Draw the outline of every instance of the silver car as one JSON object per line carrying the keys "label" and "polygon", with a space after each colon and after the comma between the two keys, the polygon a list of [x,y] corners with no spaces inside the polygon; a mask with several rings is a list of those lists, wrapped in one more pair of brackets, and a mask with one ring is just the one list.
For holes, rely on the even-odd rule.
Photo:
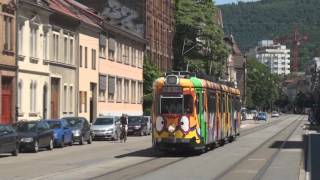
{"label": "silver car", "polygon": [[103,117],[98,117],[94,123],[92,124],[91,129],[93,133],[93,139],[105,139],[118,140],[120,136],[121,131],[120,126],[120,118],[116,116],[107,116]]}

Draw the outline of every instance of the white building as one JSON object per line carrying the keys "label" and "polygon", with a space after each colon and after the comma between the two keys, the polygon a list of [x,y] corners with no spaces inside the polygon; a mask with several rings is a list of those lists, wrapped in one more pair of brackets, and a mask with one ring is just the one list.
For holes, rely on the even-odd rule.
{"label": "white building", "polygon": [[254,54],[260,63],[262,63],[269,67],[270,70],[272,74],[286,75],[290,73],[290,49],[288,49],[285,45],[277,44],[273,44],[275,43],[271,40],[263,40],[258,43],[258,45],[255,49]]}

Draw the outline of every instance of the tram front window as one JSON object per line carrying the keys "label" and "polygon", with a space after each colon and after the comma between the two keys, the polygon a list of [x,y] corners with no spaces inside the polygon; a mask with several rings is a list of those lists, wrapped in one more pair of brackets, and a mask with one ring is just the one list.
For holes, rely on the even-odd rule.
{"label": "tram front window", "polygon": [[171,98],[173,97],[168,98],[162,97],[161,100],[161,114],[182,114],[183,112],[183,99],[181,98]]}

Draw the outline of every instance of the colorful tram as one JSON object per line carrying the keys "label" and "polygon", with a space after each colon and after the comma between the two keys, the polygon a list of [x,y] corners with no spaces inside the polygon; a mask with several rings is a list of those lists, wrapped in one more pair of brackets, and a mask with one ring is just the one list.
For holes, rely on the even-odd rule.
{"label": "colorful tram", "polygon": [[154,148],[161,150],[199,150],[203,151],[214,146],[218,143],[223,143],[227,140],[233,140],[239,134],[240,124],[240,91],[237,89],[213,82],[213,81],[203,79],[189,73],[174,72],[158,79],[154,82],[153,93],[153,105],[152,109],[153,129],[152,139]]}

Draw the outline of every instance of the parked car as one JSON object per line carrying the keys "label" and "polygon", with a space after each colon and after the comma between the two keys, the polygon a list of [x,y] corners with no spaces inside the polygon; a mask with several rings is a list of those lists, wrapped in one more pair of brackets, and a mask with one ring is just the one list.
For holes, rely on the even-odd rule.
{"label": "parked car", "polygon": [[11,125],[1,125],[0,123],[0,153],[10,153],[14,156],[17,156],[19,151],[19,139],[16,132],[12,127]]}
{"label": "parked car", "polygon": [[279,117],[280,115],[277,111],[273,111],[271,116],[274,117]]}
{"label": "parked car", "polygon": [[66,144],[72,146],[73,142],[73,140],[72,129],[71,129],[65,119],[57,119],[55,120],[46,120],[46,121],[49,125],[52,130],[53,128],[54,134],[54,146],[59,146],[63,148],[65,145]]}
{"label": "parked car", "polygon": [[73,141],[74,142],[79,142],[80,145],[83,145],[85,141],[86,142],[89,144],[93,143],[92,142],[92,133],[90,129],[90,125],[85,117],[66,117],[62,119],[65,119],[68,124],[68,126],[72,129]]}
{"label": "parked car", "polygon": [[268,117],[267,113],[265,112],[259,112],[258,115],[257,120],[265,120],[266,121]]}
{"label": "parked car", "polygon": [[128,134],[136,134],[141,136],[150,134],[150,131],[148,126],[150,126],[148,120],[148,119],[143,116],[129,116],[128,119]]}
{"label": "parked car", "polygon": [[94,139],[107,139],[118,140],[120,136],[121,132],[120,123],[120,117],[114,116],[105,116],[103,117],[98,117],[94,123],[92,124],[91,129],[92,130],[94,135]]}
{"label": "parked car", "polygon": [[16,130],[20,139],[20,150],[31,150],[36,153],[37,152],[38,152],[40,148],[47,148],[48,150],[52,150],[53,148],[53,142],[54,138],[53,131],[50,127],[46,121],[40,120],[38,121],[21,121],[16,124]]}

